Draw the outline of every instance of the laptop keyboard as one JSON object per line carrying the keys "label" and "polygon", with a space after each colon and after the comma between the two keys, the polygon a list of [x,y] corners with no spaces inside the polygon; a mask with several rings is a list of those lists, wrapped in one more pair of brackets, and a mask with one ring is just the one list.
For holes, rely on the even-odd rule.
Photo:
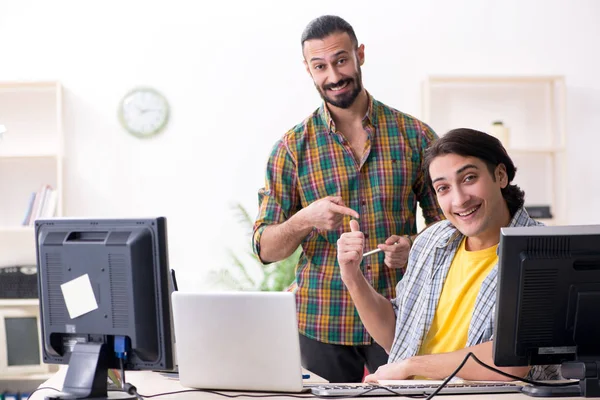
{"label": "laptop keyboard", "polygon": [[[427,395],[436,390],[439,384],[418,384],[412,385],[408,384],[398,385],[373,385],[365,384],[361,385],[355,384],[325,384],[311,385],[311,393],[317,396],[330,397],[369,396],[420,395]],[[489,382],[483,383],[470,382],[466,383],[448,383],[438,394],[465,394],[488,393],[505,393],[520,392],[522,387],[520,384],[504,382]]]}

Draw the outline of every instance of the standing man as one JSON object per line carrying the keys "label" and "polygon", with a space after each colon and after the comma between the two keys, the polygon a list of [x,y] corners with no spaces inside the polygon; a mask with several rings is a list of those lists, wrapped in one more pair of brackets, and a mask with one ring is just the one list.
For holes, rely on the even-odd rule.
{"label": "standing man", "polygon": [[395,296],[394,288],[402,276],[416,227],[416,206],[419,201],[427,224],[440,220],[442,214],[432,193],[425,183],[421,167],[424,149],[438,137],[425,123],[376,101],[362,86],[361,69],[365,59],[363,45],[359,45],[353,29],[345,20],[336,16],[322,16],[310,22],[302,34],[301,42],[305,66],[324,102],[309,117],[286,133],[274,146],[267,165],[265,187],[259,191],[259,213],[254,226],[253,250],[265,264],[289,257],[300,244],[303,251],[296,269],[298,319],[303,366],[331,382],[361,382],[365,365],[371,373],[387,362],[387,353],[374,342],[363,326],[352,301],[341,279],[337,258],[336,242],[344,231],[349,229],[349,220],[356,217],[365,236],[365,250],[382,249],[380,253],[370,256],[361,268],[366,278],[379,294],[389,299]]}

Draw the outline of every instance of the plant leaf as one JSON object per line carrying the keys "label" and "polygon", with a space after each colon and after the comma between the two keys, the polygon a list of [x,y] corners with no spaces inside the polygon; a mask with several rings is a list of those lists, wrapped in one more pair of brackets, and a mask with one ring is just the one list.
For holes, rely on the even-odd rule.
{"label": "plant leaf", "polygon": [[[237,289],[244,290],[279,291],[285,290],[295,279],[295,270],[303,248],[299,247],[291,256],[278,262],[267,264],[263,264],[259,258],[251,249],[244,253],[245,258],[249,258],[253,261],[250,267],[242,259],[231,250],[227,250],[231,261],[229,267],[220,270],[216,273],[220,281],[232,286]],[[232,206],[238,221],[247,231],[251,237],[254,222],[250,215],[240,202]],[[252,278],[252,271],[260,271],[262,275],[262,279],[258,282]],[[237,271],[241,277],[237,278],[231,271]]]}

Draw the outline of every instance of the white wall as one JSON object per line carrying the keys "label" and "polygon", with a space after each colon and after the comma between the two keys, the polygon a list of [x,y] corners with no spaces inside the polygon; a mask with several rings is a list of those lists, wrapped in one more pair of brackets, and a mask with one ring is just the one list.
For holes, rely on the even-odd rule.
{"label": "white wall", "polygon": [[[59,80],[65,85],[66,183],[66,214],[74,216],[133,216],[164,215],[168,217],[170,257],[183,289],[206,288],[205,271],[229,265],[227,248],[243,252],[249,241],[228,207],[239,201],[256,214],[256,191],[262,185],[266,158],[275,140],[319,105],[319,97],[303,68],[299,39],[306,22],[321,14],[335,13],[349,20],[366,49],[366,61],[363,72],[365,86],[376,98],[413,115],[420,115],[420,82],[429,74],[565,74],[568,87],[568,194],[570,223],[600,223],[600,182],[597,152],[600,147],[600,1],[590,0],[546,0],[376,1],[343,0],[290,2],[274,1],[213,1],[209,2],[173,1],[36,1],[0,0],[0,80]],[[172,116],[167,132],[152,140],[139,140],[127,134],[117,123],[116,108],[121,96],[135,85],[152,85],[164,93],[172,105]]]}

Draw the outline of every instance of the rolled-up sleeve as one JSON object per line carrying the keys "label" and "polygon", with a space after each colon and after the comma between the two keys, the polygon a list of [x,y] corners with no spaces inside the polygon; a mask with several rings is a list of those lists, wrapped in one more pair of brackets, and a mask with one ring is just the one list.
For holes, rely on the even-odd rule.
{"label": "rolled-up sleeve", "polygon": [[253,228],[252,245],[254,253],[260,258],[260,240],[265,228],[269,225],[282,223],[299,210],[300,202],[297,189],[296,168],[296,163],[284,142],[280,140],[275,145],[269,157],[266,170],[265,186],[258,191],[258,197],[259,211]]}

